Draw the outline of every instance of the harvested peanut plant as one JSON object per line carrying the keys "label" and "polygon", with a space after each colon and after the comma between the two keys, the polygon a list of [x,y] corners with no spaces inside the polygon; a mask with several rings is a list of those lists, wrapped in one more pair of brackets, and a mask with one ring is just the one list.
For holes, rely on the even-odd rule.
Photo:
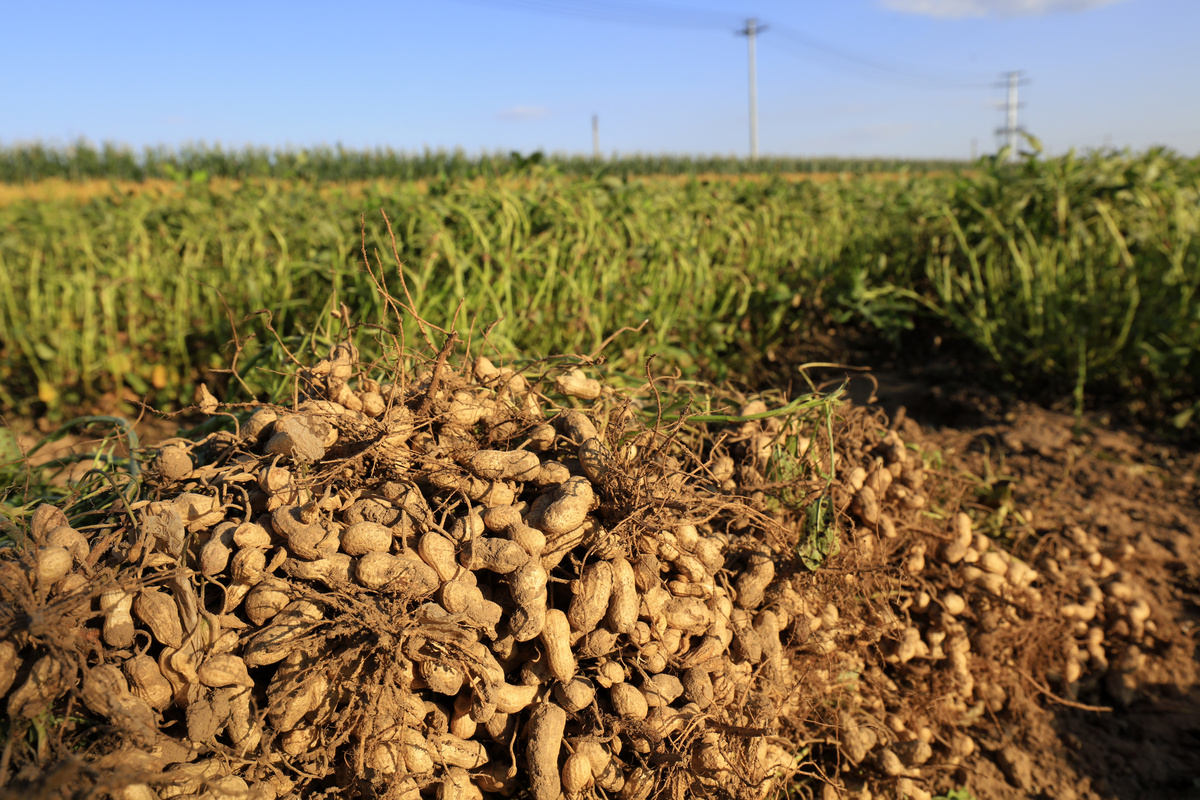
{"label": "harvested peanut plant", "polygon": [[1103,552],[1081,531],[1061,553],[1007,547],[975,531],[944,483],[882,418],[825,396],[787,403],[726,395],[715,414],[662,414],[682,394],[652,377],[640,391],[615,390],[592,361],[547,360],[516,370],[470,353],[451,333],[441,347],[396,357],[390,369],[363,363],[349,339],[294,373],[294,403],[223,409],[206,397],[206,411],[231,414],[229,430],[160,443],[144,476],[105,512],[73,519],[55,505],[41,505],[16,528],[20,541],[0,559],[0,695],[8,705],[0,783],[33,791],[57,781],[75,796],[132,798],[315,797],[479,798],[530,793],[535,799],[732,797],[761,800],[784,788],[822,797],[930,796],[954,787],[948,776],[977,752],[976,726],[1024,713],[1031,684],[1058,702],[1080,705],[1098,687],[1120,703],[1131,698],[1155,635],[1153,611],[1120,564],[1127,552]]}

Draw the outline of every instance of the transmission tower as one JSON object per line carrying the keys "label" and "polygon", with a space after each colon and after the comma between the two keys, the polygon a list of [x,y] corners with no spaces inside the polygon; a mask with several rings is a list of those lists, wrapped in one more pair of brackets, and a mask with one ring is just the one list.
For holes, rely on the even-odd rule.
{"label": "transmission tower", "polygon": [[996,129],[996,133],[1005,137],[1005,142],[1009,150],[1009,159],[1015,161],[1018,157],[1018,151],[1017,140],[1018,134],[1024,132],[1024,128],[1018,125],[1018,110],[1022,105],[1018,99],[1018,87],[1022,85],[1028,85],[1029,79],[1022,77],[1021,71],[1009,71],[1006,75],[1006,81],[996,85],[1007,88],[1006,123],[1003,127]]}

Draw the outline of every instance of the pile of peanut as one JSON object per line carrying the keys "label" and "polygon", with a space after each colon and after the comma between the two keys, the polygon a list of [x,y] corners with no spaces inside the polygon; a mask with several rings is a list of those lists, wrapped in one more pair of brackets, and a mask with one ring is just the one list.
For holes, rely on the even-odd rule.
{"label": "pile of peanut", "polygon": [[[60,510],[44,505],[33,515],[23,560],[0,559],[0,608],[71,628],[72,647],[51,647],[35,625],[0,640],[0,691],[11,721],[32,721],[68,697],[121,737],[94,767],[125,776],[100,792],[126,799],[301,797],[336,788],[340,795],[465,800],[531,791],[536,800],[702,795],[762,800],[801,771],[824,797],[932,796],[937,779],[979,751],[972,727],[1002,713],[1021,668],[1023,634],[1055,618],[1067,638],[1042,672],[1066,698],[1132,697],[1155,629],[1147,601],[1118,563],[1130,552],[1105,552],[1078,528],[1031,564],[974,530],[965,512],[931,526],[924,465],[894,430],[835,450],[804,437],[756,401],[702,453],[672,449],[670,437],[640,425],[606,386],[576,370],[537,382],[478,357],[462,374],[443,362],[406,382],[384,383],[363,372],[353,347],[344,344],[299,376],[294,408],[257,407],[230,431],[164,443],[154,455],[150,496],[132,504],[121,528],[76,530]],[[839,590],[795,565],[796,534],[779,531],[787,515],[763,500],[777,472],[767,467],[786,444],[786,453],[837,477],[829,494],[838,512]]]}
{"label": "pile of peanut", "polygon": [[[864,668],[862,686],[836,713],[839,751],[851,765],[849,780],[827,782],[824,797],[872,798],[871,786],[885,795],[930,800],[937,776],[979,754],[979,738],[991,739],[988,717],[1018,720],[1023,710],[1009,707],[1012,693],[1051,695],[1052,701],[1098,708],[1129,705],[1147,678],[1147,650],[1155,647],[1156,628],[1146,588],[1120,563],[1135,554],[1128,544],[1102,550],[1096,537],[1075,526],[1036,541],[1031,556],[1037,568],[978,530],[966,512],[954,512],[941,532],[920,519],[928,500],[920,457],[893,431],[887,431],[854,462],[847,463],[845,477],[836,491],[838,502],[858,523],[852,535],[863,564],[884,562],[897,566],[898,601],[873,620],[879,659]],[[997,757],[1003,773],[1018,776],[1003,755]],[[1037,788],[1010,777],[1021,790],[1035,793]]]}
{"label": "pile of peanut", "polygon": [[[633,443],[614,455],[585,404],[602,396],[600,383],[577,372],[558,376],[552,393],[580,407],[555,407],[520,375],[478,359],[467,377],[444,367],[400,388],[358,376],[355,350],[343,345],[304,375],[306,397],[292,410],[260,407],[237,427],[197,443],[174,439],[158,449],[153,466],[158,498],[133,504],[137,525],[115,547],[88,560],[96,539],[71,528],[58,510],[45,507],[34,520],[31,589],[65,597],[104,579],[95,603],[104,662],[87,669],[83,697],[92,712],[132,736],[130,761],[159,774],[121,789],[120,797],[285,796],[330,784],[404,797],[478,798],[531,787],[537,800],[595,795],[641,800],[662,789],[668,775],[687,774],[687,783],[756,798],[769,794],[793,759],[766,735],[777,731],[771,701],[794,684],[779,637],[788,620],[762,606],[777,560],[752,525],[731,535],[717,516],[688,508],[688,477],[663,453],[637,514],[598,513],[631,462],[648,457]],[[76,667],[44,654],[9,698],[10,709],[26,716],[70,690]],[[18,667],[37,648],[5,641],[0,656]],[[392,615],[384,624],[354,625],[355,607]]]}

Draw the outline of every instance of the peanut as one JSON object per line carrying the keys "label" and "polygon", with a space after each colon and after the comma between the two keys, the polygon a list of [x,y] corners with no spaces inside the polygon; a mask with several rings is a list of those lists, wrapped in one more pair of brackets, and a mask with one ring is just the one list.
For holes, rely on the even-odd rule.
{"label": "peanut", "polygon": [[442,733],[434,732],[429,735],[427,740],[435,760],[440,763],[467,769],[474,769],[482,766],[487,763],[488,759],[487,753],[482,743],[474,740],[464,740],[448,732]]}
{"label": "peanut", "polygon": [[188,452],[182,447],[175,445],[169,445],[160,449],[156,454],[153,465],[153,469],[157,470],[164,481],[172,483],[184,480],[192,473],[194,466]]}
{"label": "peanut", "polygon": [[324,557],[310,561],[287,558],[282,565],[284,573],[290,577],[304,580],[319,581],[332,588],[339,588],[349,582],[355,569],[355,559],[344,553],[333,551],[327,551]]}
{"label": "peanut", "polygon": [[77,565],[83,562],[89,555],[89,547],[85,536],[68,525],[60,525],[49,531],[45,537],[45,544],[49,546],[58,546],[66,548],[69,552],[73,561]]}
{"label": "peanut", "polygon": [[340,544],[342,552],[354,557],[366,555],[371,552],[389,552],[393,537],[390,529],[379,523],[370,521],[361,521],[350,525],[341,533]]}
{"label": "peanut", "polygon": [[463,544],[459,554],[459,559],[462,566],[471,571],[486,569],[501,574],[510,574],[530,560],[530,555],[519,544],[505,539],[486,537],[469,539]]}
{"label": "peanut", "polygon": [[594,493],[590,482],[584,477],[577,476],[569,479],[554,489],[552,499],[541,515],[538,527],[551,539],[570,532],[582,525],[594,499]]}
{"label": "peanut", "polygon": [[201,573],[209,577],[216,576],[227,568],[232,553],[234,541],[234,534],[237,528],[236,524],[232,522],[223,522],[214,527],[209,539],[201,549],[199,561]]}
{"label": "peanut", "polygon": [[971,518],[965,513],[960,511],[955,514],[953,521],[953,539],[942,548],[942,558],[946,563],[954,564],[963,560],[973,539]]}
{"label": "peanut", "polygon": [[636,576],[633,568],[627,560],[622,557],[611,559],[611,593],[605,618],[605,624],[612,631],[618,633],[630,633],[637,623],[639,602]]}
{"label": "peanut", "polygon": [[359,583],[371,589],[400,593],[419,597],[431,594],[439,588],[439,580],[436,572],[417,557],[411,558],[379,552],[371,552],[358,559],[354,574]]}
{"label": "peanut", "polygon": [[596,695],[596,689],[591,680],[582,676],[575,676],[570,682],[556,684],[553,691],[554,698],[562,708],[570,713],[575,713],[591,705]]}
{"label": "peanut", "polygon": [[271,513],[272,526],[276,532],[287,540],[289,553],[302,559],[311,561],[324,558],[336,551],[339,544],[337,533],[326,530],[322,525],[305,521],[306,512],[299,506],[282,506]]}
{"label": "peanut", "polygon": [[523,482],[533,480],[541,470],[541,462],[535,453],[524,451],[479,450],[468,460],[467,468],[478,477],[487,480],[514,480]]}
{"label": "peanut", "polygon": [[611,686],[609,692],[614,711],[622,718],[634,721],[644,720],[649,712],[649,706],[645,695],[635,687],[627,683],[619,683]]}
{"label": "peanut", "polygon": [[71,571],[73,560],[70,551],[65,547],[57,545],[49,545],[37,547],[34,571],[38,585],[47,587],[65,577]]}
{"label": "peanut", "polygon": [[594,782],[591,763],[586,755],[576,752],[568,757],[563,764],[561,775],[563,788],[569,797],[579,795],[588,789]]}
{"label": "peanut", "polygon": [[247,618],[257,627],[262,627],[266,622],[285,608],[291,601],[287,583],[279,579],[273,578],[267,578],[253,587],[246,596],[244,602],[244,607]]}
{"label": "peanut", "polygon": [[418,541],[418,551],[422,560],[436,571],[437,575],[441,582],[449,581],[458,573],[459,567],[455,559],[455,544],[448,538],[434,531],[428,531],[422,535]]}
{"label": "peanut", "polygon": [[156,640],[170,647],[179,648],[183,640],[183,630],[177,607],[173,599],[165,593],[154,589],[144,589],[139,594],[133,605],[133,611],[152,631]]}
{"label": "peanut", "polygon": [[599,561],[584,568],[579,579],[572,582],[572,598],[567,613],[568,621],[573,629],[585,633],[592,631],[605,615],[608,609],[613,586],[613,567],[609,562]]}
{"label": "peanut", "polygon": [[209,656],[198,668],[198,677],[201,684],[214,688],[230,686],[247,687],[254,687],[254,682],[250,677],[245,663],[241,657],[228,653]]}
{"label": "peanut", "polygon": [[509,580],[510,592],[518,607],[509,622],[510,630],[517,642],[529,641],[540,635],[544,629],[547,619],[547,610],[546,606],[548,577],[547,571],[537,559],[529,559],[524,566],[514,572]]}
{"label": "peanut", "polygon": [[744,570],[738,577],[736,581],[736,602],[742,609],[755,609],[761,604],[767,587],[775,577],[775,565],[771,554],[768,550],[762,549],[751,553]]}
{"label": "peanut", "polygon": [[133,619],[130,612],[134,601],[133,595],[119,589],[106,591],[101,594],[100,607],[105,616],[103,627],[103,637],[105,642],[114,648],[127,648],[133,643],[134,633]]}
{"label": "peanut", "polygon": [[530,784],[535,800],[558,800],[562,788],[558,760],[566,724],[566,712],[553,703],[543,702],[534,709],[529,722],[528,760],[527,767]]}
{"label": "peanut", "polygon": [[570,682],[574,676],[577,665],[570,648],[570,626],[565,613],[557,609],[551,609],[546,612],[545,622],[540,635],[546,651],[550,670],[555,679],[565,684]]}
{"label": "peanut", "polygon": [[532,704],[537,695],[539,687],[535,684],[531,685],[519,685],[503,683],[493,688],[493,696],[497,713],[505,714],[516,714],[522,711]]}
{"label": "peanut", "polygon": [[578,457],[585,476],[591,481],[596,482],[600,480],[607,474],[612,455],[607,446],[597,437],[593,437],[586,440],[579,446]]}
{"label": "peanut", "polygon": [[649,677],[643,685],[642,692],[645,696],[650,707],[657,707],[668,706],[676,700],[684,691],[683,685],[679,678],[669,674],[663,673]]}
{"label": "peanut", "polygon": [[153,708],[159,711],[165,710],[172,703],[173,693],[171,685],[163,675],[154,659],[147,655],[140,654],[126,661],[122,667],[131,685],[132,693],[144,700]]}
{"label": "peanut", "polygon": [[[877,494],[870,484],[866,484],[854,494],[851,504],[851,508],[863,522],[869,525],[877,525],[880,519],[880,507]],[[873,475],[880,474],[877,470]]]}

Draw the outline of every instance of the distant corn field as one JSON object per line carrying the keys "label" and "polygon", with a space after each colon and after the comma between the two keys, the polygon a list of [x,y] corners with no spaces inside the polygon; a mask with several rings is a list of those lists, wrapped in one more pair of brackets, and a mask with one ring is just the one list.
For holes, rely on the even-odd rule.
{"label": "distant corn field", "polygon": [[353,150],[339,146],[296,149],[244,148],[239,150],[200,146],[176,149],[146,148],[139,151],[108,143],[97,147],[84,140],[64,149],[35,144],[0,147],[0,183],[23,183],[53,178],[74,181],[103,180],[131,181],[172,180],[197,176],[240,179],[253,178],[298,179],[308,181],[346,181],[487,178],[519,172],[532,166],[541,166],[564,175],[593,176],[600,172],[621,177],[636,175],[708,175],[912,172],[944,171],[964,167],[966,162],[950,160],[912,160],[869,158],[762,158],[752,161],[734,156],[690,156],[627,154],[599,160],[583,155],[498,153],[470,156],[461,150],[398,151],[388,148]]}

